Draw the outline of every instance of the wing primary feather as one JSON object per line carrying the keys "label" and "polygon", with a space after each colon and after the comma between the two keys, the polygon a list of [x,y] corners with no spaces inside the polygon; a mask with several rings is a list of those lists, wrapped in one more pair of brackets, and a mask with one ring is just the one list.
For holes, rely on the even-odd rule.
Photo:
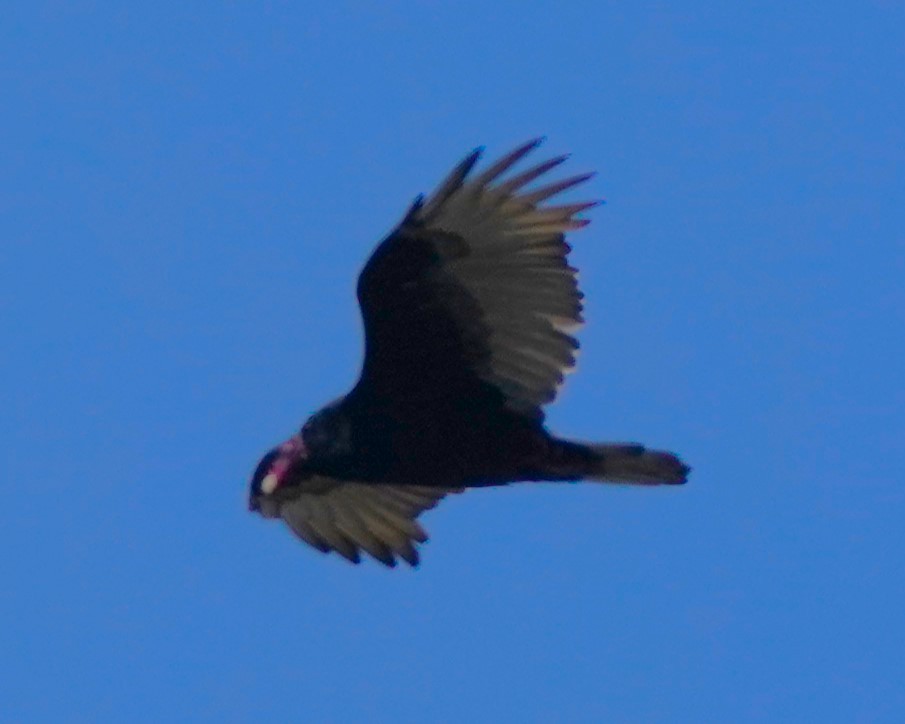
{"label": "wing primary feather", "polygon": [[326,542],[322,540],[305,520],[298,515],[288,515],[283,516],[290,529],[301,539],[310,546],[324,553],[330,552],[330,547]]}
{"label": "wing primary feather", "polygon": [[416,550],[412,544],[410,537],[402,530],[396,527],[383,516],[380,510],[363,503],[358,513],[369,529],[386,545],[396,554],[412,566],[416,566],[420,560]]}
{"label": "wing primary feather", "polygon": [[367,525],[363,518],[350,506],[344,506],[341,512],[337,517],[337,524],[340,531],[352,542],[364,550],[375,559],[389,567],[395,567],[396,563],[394,556],[386,544],[377,538]]}
{"label": "wing primary feather", "polygon": [[413,201],[403,220],[403,224],[410,221],[415,218],[423,206],[424,200],[424,194],[418,194]]}
{"label": "wing primary feather", "polygon": [[[494,192],[500,194],[503,200],[507,199],[511,194],[557,166],[568,160],[569,155],[565,154],[541,163],[506,181],[493,188]],[[526,197],[515,197],[513,200],[520,202]]]}
{"label": "wing primary feather", "polygon": [[404,535],[420,543],[426,542],[428,537],[425,531],[414,519],[409,517],[396,509],[392,505],[381,499],[380,501],[368,501],[368,509],[386,523],[387,525],[399,530]]}
{"label": "wing primary feather", "polygon": [[525,215],[525,219],[531,221],[531,223],[553,221],[564,219],[568,219],[577,214],[594,207],[600,205],[601,201],[596,200],[594,201],[565,205],[551,206],[539,208],[530,213]]}
{"label": "wing primary feather", "polygon": [[519,200],[533,205],[593,178],[596,174],[592,172],[572,177],[538,188],[519,197]]}
{"label": "wing primary feather", "polygon": [[483,147],[478,147],[472,153],[456,166],[429,197],[427,201],[421,208],[417,216],[427,222],[432,216],[461,186],[464,180],[483,152]]}
{"label": "wing primary feather", "polygon": [[315,496],[311,496],[310,502],[312,513],[306,520],[317,535],[345,558],[351,562],[356,564],[360,562],[360,558],[357,547],[350,541],[346,537],[336,526],[335,514],[330,505],[319,500]]}
{"label": "wing primary feather", "polygon": [[526,155],[536,148],[544,141],[544,137],[537,137],[520,146],[496,162],[474,179],[472,183],[479,187],[483,187],[489,184],[498,177],[504,173]]}
{"label": "wing primary feather", "polygon": [[553,223],[537,224],[522,226],[515,226],[505,232],[506,236],[514,238],[545,240],[563,233],[569,230],[573,230],[587,226],[591,221],[587,219],[570,219]]}

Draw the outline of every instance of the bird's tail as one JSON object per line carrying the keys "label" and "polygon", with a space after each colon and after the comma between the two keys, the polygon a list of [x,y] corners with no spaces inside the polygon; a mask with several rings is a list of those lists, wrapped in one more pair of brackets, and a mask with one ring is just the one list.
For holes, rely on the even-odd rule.
{"label": "bird's tail", "polygon": [[546,475],[558,480],[587,480],[620,484],[650,485],[671,484],[685,484],[690,468],[675,455],[669,452],[648,449],[638,443],[580,443],[556,439],[545,469]]}

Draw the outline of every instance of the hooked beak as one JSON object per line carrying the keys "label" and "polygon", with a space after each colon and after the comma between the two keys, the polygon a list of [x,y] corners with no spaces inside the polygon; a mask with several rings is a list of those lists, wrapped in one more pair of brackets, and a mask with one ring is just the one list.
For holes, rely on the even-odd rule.
{"label": "hooked beak", "polygon": [[280,483],[280,476],[275,472],[269,472],[262,480],[260,486],[261,492],[265,495],[270,496],[276,490]]}

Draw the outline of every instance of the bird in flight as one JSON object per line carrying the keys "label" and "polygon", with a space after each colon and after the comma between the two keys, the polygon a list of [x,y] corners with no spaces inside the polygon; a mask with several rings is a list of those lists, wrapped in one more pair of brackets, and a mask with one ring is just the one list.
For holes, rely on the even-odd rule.
{"label": "bird in flight", "polygon": [[301,540],[323,552],[334,551],[357,564],[363,551],[389,567],[401,559],[414,566],[420,562],[417,546],[428,538],[416,518],[447,495],[475,487],[498,486],[524,481],[591,481],[649,486],[685,484],[690,469],[673,453],[648,449],[638,443],[588,443],[558,438],[545,428],[543,407],[554,399],[566,375],[574,366],[578,343],[573,334],[583,324],[581,296],[564,235],[590,223],[578,215],[598,202],[549,204],[549,199],[590,179],[592,173],[535,185],[567,158],[560,155],[515,174],[513,167],[540,144],[536,138],[473,175],[482,148],[471,152],[428,197],[418,196],[399,225],[377,246],[358,279],[357,292],[365,327],[365,354],[360,378],[352,390],[310,417],[300,431],[262,457],[251,479],[249,507],[267,518],[281,518]]}

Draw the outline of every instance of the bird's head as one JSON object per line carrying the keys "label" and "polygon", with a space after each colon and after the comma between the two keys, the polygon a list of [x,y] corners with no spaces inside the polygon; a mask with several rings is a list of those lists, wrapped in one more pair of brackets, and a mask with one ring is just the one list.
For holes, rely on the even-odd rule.
{"label": "bird's head", "polygon": [[301,435],[296,434],[280,445],[264,455],[258,464],[251,480],[249,495],[249,510],[259,512],[265,517],[271,518],[279,516],[279,504],[287,488],[291,486],[297,464],[307,459],[307,450]]}

